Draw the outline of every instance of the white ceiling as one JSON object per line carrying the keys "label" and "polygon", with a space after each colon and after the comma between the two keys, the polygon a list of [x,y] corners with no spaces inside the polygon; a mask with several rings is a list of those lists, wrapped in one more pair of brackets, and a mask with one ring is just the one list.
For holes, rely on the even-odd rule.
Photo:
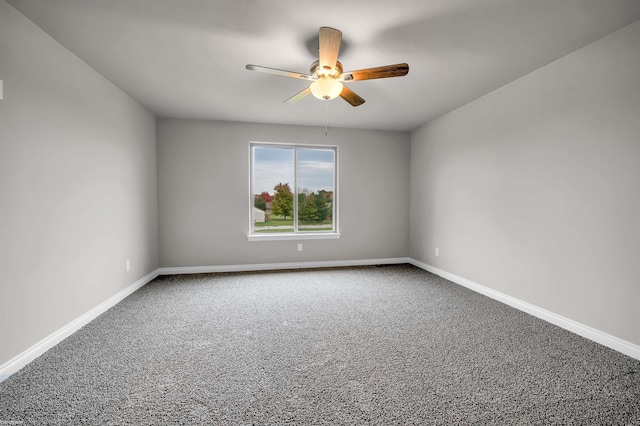
{"label": "white ceiling", "polygon": [[[541,67],[640,18],[640,0],[240,0],[6,0],[10,4],[104,76],[158,116],[309,125],[394,130],[410,130]],[[339,57],[346,71],[404,62],[411,66],[408,77],[352,82],[347,85],[368,101],[356,109],[340,99],[321,101],[309,96],[293,106],[281,102],[307,86],[307,81],[247,71],[246,63],[306,73],[317,56],[317,35],[319,26],[330,26],[343,31],[343,49]]]}

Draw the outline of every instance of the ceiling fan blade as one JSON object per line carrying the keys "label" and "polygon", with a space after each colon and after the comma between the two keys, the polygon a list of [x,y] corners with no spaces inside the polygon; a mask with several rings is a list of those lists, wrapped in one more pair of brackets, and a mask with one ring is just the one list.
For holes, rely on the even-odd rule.
{"label": "ceiling fan blade", "polygon": [[319,61],[320,69],[328,71],[332,70],[335,68],[338,57],[342,37],[342,33],[336,29],[328,27],[321,27],[319,30]]}
{"label": "ceiling fan blade", "polygon": [[404,76],[408,74],[409,70],[409,66],[405,63],[390,65],[365,69],[342,73],[341,80],[346,81],[354,81],[375,79]]}
{"label": "ceiling fan blade", "polygon": [[353,106],[356,107],[365,103],[365,100],[350,89],[345,85],[344,84],[342,91],[339,96]]}
{"label": "ceiling fan blade", "polygon": [[313,79],[310,75],[289,71],[272,68],[255,65],[249,64],[245,66],[247,70],[256,71],[276,75],[301,79],[308,80],[312,81]]}
{"label": "ceiling fan blade", "polygon": [[284,101],[284,103],[291,104],[296,103],[310,94],[311,94],[311,91],[309,87],[308,87]]}

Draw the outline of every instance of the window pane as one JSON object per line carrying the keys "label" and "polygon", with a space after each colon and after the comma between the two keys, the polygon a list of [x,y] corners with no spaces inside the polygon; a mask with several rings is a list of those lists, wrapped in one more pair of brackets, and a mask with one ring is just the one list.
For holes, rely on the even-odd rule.
{"label": "window pane", "polygon": [[314,149],[298,148],[298,230],[305,232],[330,232],[334,230],[333,212],[335,179],[335,151],[331,149]]}
{"label": "window pane", "polygon": [[294,197],[292,192],[294,187],[294,148],[253,146],[253,159],[252,192],[254,197],[253,216],[254,233],[293,232]]}

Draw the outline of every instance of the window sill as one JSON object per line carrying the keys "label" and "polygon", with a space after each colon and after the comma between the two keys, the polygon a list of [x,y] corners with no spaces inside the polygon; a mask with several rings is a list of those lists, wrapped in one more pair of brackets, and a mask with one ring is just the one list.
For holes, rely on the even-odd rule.
{"label": "window sill", "polygon": [[305,233],[291,234],[287,233],[279,234],[253,234],[247,235],[247,239],[251,242],[256,241],[276,241],[299,240],[308,240],[331,239],[339,239],[341,235],[340,233],[330,232],[332,233]]}

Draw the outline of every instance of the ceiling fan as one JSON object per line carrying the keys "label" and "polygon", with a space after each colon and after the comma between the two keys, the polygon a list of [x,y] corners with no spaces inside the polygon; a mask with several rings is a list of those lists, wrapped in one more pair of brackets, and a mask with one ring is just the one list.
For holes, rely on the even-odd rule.
{"label": "ceiling fan", "polygon": [[245,66],[249,70],[295,78],[311,81],[311,85],[283,102],[291,104],[297,102],[312,93],[316,98],[323,100],[333,99],[339,96],[354,107],[364,104],[365,100],[342,83],[346,82],[404,76],[408,74],[409,66],[405,63],[370,68],[347,72],[343,72],[343,67],[338,59],[338,55],[342,39],[342,34],[339,30],[328,27],[320,27],[319,32],[319,59],[311,64],[310,73],[305,74],[249,64]]}

